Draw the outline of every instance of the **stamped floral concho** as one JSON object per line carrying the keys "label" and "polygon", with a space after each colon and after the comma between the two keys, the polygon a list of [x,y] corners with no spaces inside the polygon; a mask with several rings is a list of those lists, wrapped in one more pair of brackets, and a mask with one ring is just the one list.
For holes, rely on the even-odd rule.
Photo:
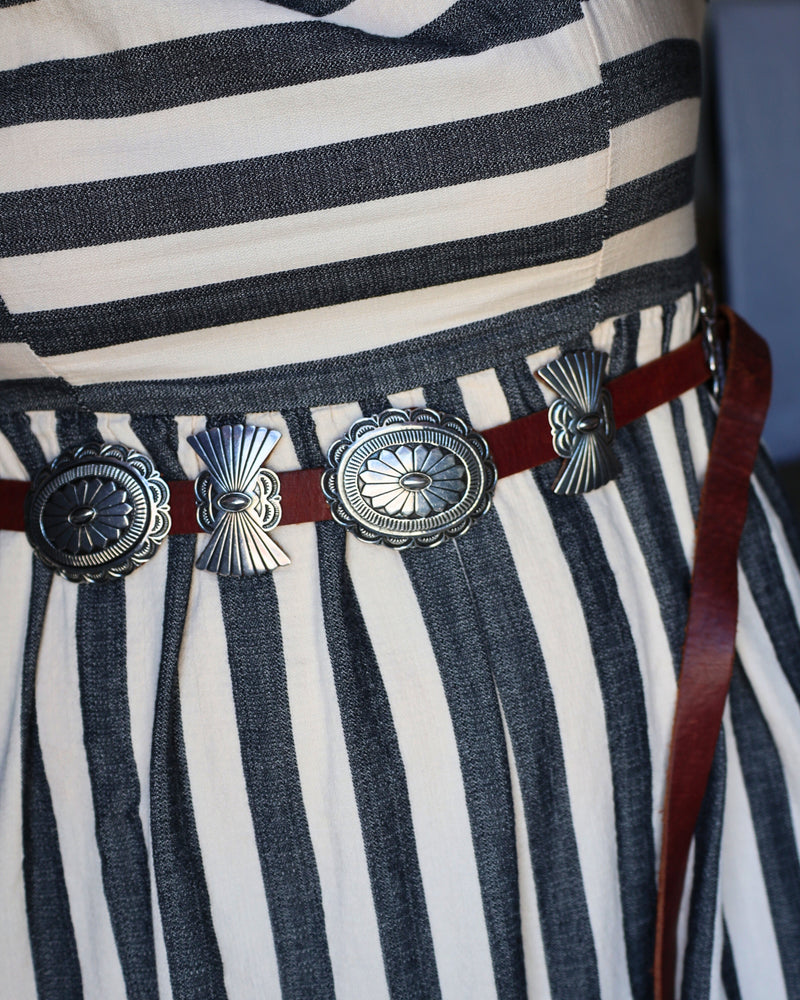
{"label": "stamped floral concho", "polygon": [[328,465],[322,479],[323,490],[330,503],[333,518],[363,540],[384,544],[394,548],[431,547],[463,533],[490,506],[497,475],[485,439],[460,419],[422,407],[414,410],[388,409],[379,414],[355,421],[346,435],[335,442],[328,451]]}
{"label": "stamped floral concho", "polygon": [[72,581],[88,583],[122,577],[151,558],[170,529],[169,489],[148,457],[122,445],[91,442],[62,453],[36,477],[26,502],[25,519],[27,536],[38,556],[46,565]]}

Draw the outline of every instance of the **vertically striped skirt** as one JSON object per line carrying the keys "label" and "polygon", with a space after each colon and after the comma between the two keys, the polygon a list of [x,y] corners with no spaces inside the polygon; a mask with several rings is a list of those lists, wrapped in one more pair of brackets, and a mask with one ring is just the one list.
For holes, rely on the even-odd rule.
{"label": "vertically striped skirt", "polygon": [[[579,498],[552,494],[555,463],[500,481],[492,510],[463,536],[434,549],[399,552],[363,543],[332,522],[279,527],[273,534],[293,563],[267,576],[233,580],[194,570],[196,537],[173,535],[150,562],[123,580],[94,586],[50,577],[19,532],[0,533],[3,638],[0,831],[3,913],[0,940],[0,996],[7,998],[287,998],[500,1000],[644,1000],[650,995],[661,806],[690,580],[696,510],[716,413],[704,387],[654,411],[619,432],[615,447],[623,472],[615,482]],[[680,933],[683,998],[772,999],[800,997],[800,658],[798,545],[766,456],[758,462],[740,557],[740,627],[730,700],[690,864]],[[390,352],[367,369],[353,357],[334,396],[323,367],[192,387],[201,416],[175,394],[172,407],[145,386],[128,396],[112,387],[98,412],[70,411],[51,388],[19,384],[1,402],[0,474],[25,479],[64,448],[98,436],[146,451],[167,479],[194,477],[202,468],[185,438],[207,424],[244,419],[283,431],[271,465],[277,470],[322,465],[324,450],[361,413],[424,403],[485,429],[544,406],[533,371],[565,346],[594,345],[609,352],[612,377],[686,341],[693,328],[697,301],[692,294],[562,338],[501,336],[420,360],[418,383],[404,379]]]}

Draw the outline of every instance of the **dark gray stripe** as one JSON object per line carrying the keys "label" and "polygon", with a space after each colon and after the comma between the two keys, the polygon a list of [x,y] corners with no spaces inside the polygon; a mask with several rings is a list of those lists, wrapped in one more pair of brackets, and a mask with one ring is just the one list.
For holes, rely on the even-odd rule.
{"label": "dark gray stripe", "polygon": [[394,1000],[436,1000],[440,994],[434,949],[417,854],[405,773],[386,691],[345,561],[345,530],[334,523],[317,524],[322,602],[329,651],[362,831],[389,991]]}
{"label": "dark gray stripe", "polygon": [[0,253],[9,256],[124,241],[305,213],[526,171],[583,156],[608,146],[608,135],[602,119],[603,88],[596,88],[532,107],[250,159],[167,172],[0,194],[0,211],[5,221]]}
{"label": "dark gray stripe", "polygon": [[[540,226],[275,273],[214,284],[84,306],[16,315],[18,335],[43,357],[82,350],[313,309],[550,263],[563,259],[581,258],[601,249],[600,224],[602,211],[598,211]],[[654,214],[663,214],[661,204],[653,209]]]}
{"label": "dark gray stripe", "polygon": [[730,690],[731,715],[757,842],[760,861],[789,1000],[797,1000],[800,996],[800,864],[783,770],[774,740],[745,672],[737,658]]}
{"label": "dark gray stripe", "polygon": [[728,932],[727,925],[723,919],[722,978],[726,996],[726,1000],[742,1000],[741,993],[739,987],[734,957]]}
{"label": "dark gray stripe", "polygon": [[20,337],[16,330],[15,322],[2,297],[0,295],[0,341],[14,341],[20,339]]}
{"label": "dark gray stripe", "polygon": [[[662,622],[669,642],[674,669],[678,674],[682,656],[690,587],[690,576],[666,485],[647,420],[640,420],[621,430],[614,447],[623,467],[617,485],[646,561],[651,582],[658,600]],[[697,824],[694,876],[689,918],[690,928],[684,962],[682,993],[684,1000],[701,1000],[709,995],[717,903],[718,874],[725,789],[725,756],[724,739],[721,734],[702,811]],[[614,375],[634,367],[640,330],[640,316],[636,314],[617,321],[610,369]],[[667,345],[674,309],[665,308],[665,341]],[[672,416],[680,427],[683,417],[681,404],[677,401]],[[685,438],[681,443],[686,451],[685,461],[691,461]],[[647,995],[646,982],[641,981],[642,997]],[[684,472],[694,476],[693,470],[684,465]]]}
{"label": "dark gray stripe", "polygon": [[489,653],[476,617],[470,583],[463,573],[456,548],[451,543],[432,550],[406,552],[402,558],[415,591],[437,661],[458,751],[498,997],[509,998],[526,997],[526,988],[520,914],[514,815],[507,750]]}
{"label": "dark gray stripe", "polygon": [[693,158],[688,158],[644,178],[611,190],[606,209],[528,228],[236,280],[84,306],[15,315],[17,335],[42,356],[49,356],[311,309],[545,264],[589,255],[601,248],[600,223],[606,210],[609,236],[650,221],[688,203],[692,196]]}
{"label": "dark gray stripe", "polygon": [[39,739],[35,697],[35,680],[44,619],[52,578],[50,572],[34,557],[30,606],[23,665],[21,720],[23,873],[32,958],[39,1000],[83,1000],[82,979],[59,845],[59,839],[49,786],[44,767]]}
{"label": "dark gray stripe", "polygon": [[0,414],[16,414],[20,411],[42,409],[54,409],[78,406],[75,390],[64,380],[59,378],[37,379],[18,379],[0,380]]}
{"label": "dark gray stripe", "polygon": [[[453,544],[458,554],[459,572],[468,587],[466,604],[473,627],[466,634],[474,649],[489,665],[508,729],[521,790],[551,992],[553,999],[600,997],[596,956],[573,824],[556,709],[546,667],[530,614],[498,516],[492,511]],[[426,401],[437,408],[467,418],[458,386],[445,384],[426,389]]]}
{"label": "dark gray stripe", "polygon": [[[645,702],[639,662],[624,607],[596,525],[583,497],[559,497],[551,491],[557,468],[556,462],[532,470],[532,476],[540,489],[569,568],[583,612],[602,696],[612,775],[615,813],[618,871],[629,976],[634,998],[647,997],[652,989],[651,970],[655,924],[656,890],[656,862],[652,820],[652,773]],[[543,398],[526,364],[519,362],[497,370],[514,418],[543,407]]]}
{"label": "dark gray stripe", "polygon": [[206,414],[206,428],[211,428],[236,425],[237,424],[246,424],[246,414],[242,411],[235,413],[231,412],[211,414]]}
{"label": "dark gray stripe", "polygon": [[[98,411],[143,413],[252,412],[298,406],[318,406],[391,393],[503,364],[510,355],[527,355],[558,343],[566,349],[585,344],[588,333],[599,317],[618,315],[659,304],[666,298],[677,298],[691,288],[699,277],[699,259],[694,249],[685,256],[625,272],[621,279],[602,279],[592,290],[370,351],[250,372],[185,379],[101,383],[80,387],[80,402]],[[49,408],[74,402],[56,381],[31,380],[0,383],[0,411]]]}
{"label": "dark gray stripe", "polygon": [[104,891],[129,1000],[157,1000],[158,994],[148,856],[140,816],[140,785],[133,753],[126,675],[126,613],[124,580],[96,584],[79,584],[76,625],[77,655],[84,743],[92,792],[96,835],[101,863]]}
{"label": "dark gray stripe", "polygon": [[[701,265],[698,250],[694,248],[681,257],[667,259],[627,270],[600,280],[595,287],[597,311],[597,322],[606,317],[626,314],[676,299],[689,290],[699,281]],[[683,277],[680,283],[675,280],[679,274]]]}
{"label": "dark gray stripe", "polygon": [[[670,402],[670,409],[688,496],[693,517],[696,521],[699,512],[700,490],[695,469],[686,426],[686,419],[683,401],[679,398]],[[674,320],[677,309],[673,301],[663,307],[663,324],[662,354],[679,346],[672,343]],[[698,392],[705,393],[707,389],[701,388]]]}
{"label": "dark gray stripe", "polygon": [[[606,223],[605,236],[609,237],[634,228],[689,204],[694,196],[694,156],[689,156],[661,169],[609,190],[606,202]],[[563,253],[560,258],[567,259],[569,254]]]}
{"label": "dark gray stripe", "polygon": [[760,615],[769,634],[771,643],[796,699],[800,702],[800,629],[792,600],[780,564],[764,510],[752,486],[750,491],[746,524],[740,544],[739,558]]}
{"label": "dark gray stripe", "polygon": [[187,478],[177,457],[179,443],[178,428],[175,418],[168,416],[140,415],[133,414],[130,419],[131,427],[157,468],[164,477],[171,480],[181,480]]}
{"label": "dark gray stripe", "polygon": [[[417,852],[406,777],[388,698],[345,559],[345,530],[332,522],[316,525],[323,614],[329,653],[359,816],[389,991],[394,1000],[436,1000],[441,994]],[[319,466],[323,461],[311,414],[305,408],[283,412],[301,466]]]}
{"label": "dark gray stripe", "polygon": [[56,411],[56,428],[59,445],[62,450],[73,448],[90,443],[102,443],[102,438],[98,429],[96,414],[87,411],[70,409]]}
{"label": "dark gray stripe", "polygon": [[682,1000],[709,1000],[714,973],[713,964],[719,884],[719,874],[725,799],[727,763],[724,732],[720,732],[712,768],[695,831],[695,858],[686,948],[684,958],[681,992]]}
{"label": "dark gray stripe", "polygon": [[701,54],[699,44],[693,40],[672,38],[642,49],[602,66],[602,78],[608,92],[610,107],[610,125],[613,127],[653,112],[666,105],[683,99],[701,96]]}
{"label": "dark gray stripe", "polygon": [[182,726],[178,674],[178,663],[187,609],[196,539],[191,536],[171,536],[168,541],[168,562],[161,661],[156,700],[151,763],[151,823],[153,858],[160,910],[169,966],[172,991],[175,1000],[223,1000],[226,996],[221,958],[212,922],[210,903],[192,806]]}
{"label": "dark gray stripe", "polygon": [[[690,577],[669,495],[647,421],[640,419],[621,431],[614,447],[623,467],[617,485],[647,563],[649,576],[659,603],[661,618],[668,640],[676,675],[680,668],[688,608]],[[717,903],[717,888],[725,787],[725,756],[724,739],[721,734],[696,834],[696,848],[688,943],[684,961],[682,992],[683,1000],[701,1000],[709,995]],[[640,325],[639,314],[617,320],[610,368],[614,375],[635,367]],[[665,324],[664,343],[668,345],[674,308],[664,307]],[[681,404],[677,401],[672,416],[681,425],[683,417]],[[643,996],[647,995],[647,983],[640,981]],[[689,462],[688,442],[684,440],[685,458]],[[684,465],[684,473],[695,474]]]}
{"label": "dark gray stripe", "polygon": [[[659,604],[660,615],[667,638],[676,675],[679,671],[685,634],[691,578],[665,479],[647,420],[638,420],[620,431],[613,447],[623,469],[616,483],[647,566],[648,573]],[[610,376],[615,377],[636,367],[636,357],[641,323],[639,313],[615,321],[615,333],[609,365]]]}
{"label": "dark gray stripe", "polygon": [[99,118],[129,115],[224,97],[479,52],[506,43],[550,32],[582,16],[579,0],[553,0],[544,5],[537,0],[461,0],[439,18],[405,38],[385,38],[355,29],[319,22],[293,23],[238,29],[197,36],[83,58],[56,60],[27,66],[0,74],[0,87],[6,96],[0,126],[52,119]]}
{"label": "dark gray stripe", "polygon": [[334,985],[326,935],[320,883],[304,805],[293,740],[280,627],[280,615],[273,577],[269,575],[242,579],[218,578],[243,768],[275,946],[283,1000],[311,1000],[333,997]]}

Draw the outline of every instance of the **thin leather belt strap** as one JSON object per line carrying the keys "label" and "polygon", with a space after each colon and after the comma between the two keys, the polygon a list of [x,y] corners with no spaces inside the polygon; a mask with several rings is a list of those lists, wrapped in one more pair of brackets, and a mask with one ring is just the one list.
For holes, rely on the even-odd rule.
{"label": "thin leather belt strap", "polygon": [[672,736],[663,819],[654,968],[655,1000],[674,1000],[676,959],[676,931],[689,850],[711,768],[732,672],[738,607],[737,574],[738,549],[747,511],[750,479],[769,402],[771,386],[770,354],[766,343],[730,309],[720,307],[717,327],[727,327],[729,354],[725,388],[710,451],[697,524],[694,570]]}
{"label": "thin leather belt strap", "polygon": [[[621,427],[642,416],[650,410],[706,382],[710,378],[700,335],[681,347],[608,383],[613,402],[616,426]],[[543,410],[482,432],[488,443],[500,477],[512,475],[555,459],[547,411]],[[281,525],[330,520],[332,516],[320,486],[322,469],[314,468],[280,473],[282,508]],[[169,481],[172,534],[198,533],[193,481]],[[0,479],[0,529],[24,531],[23,508],[29,482]]]}

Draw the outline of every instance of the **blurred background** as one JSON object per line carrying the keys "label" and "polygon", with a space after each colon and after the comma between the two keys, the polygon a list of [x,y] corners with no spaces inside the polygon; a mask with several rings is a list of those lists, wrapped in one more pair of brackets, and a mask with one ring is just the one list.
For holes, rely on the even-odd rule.
{"label": "blurred background", "polygon": [[800,518],[800,0],[711,0],[708,10],[704,66],[705,99],[697,164],[697,206],[701,256],[714,272],[717,297],[737,310],[770,344],[773,360],[773,396],[764,436],[796,513]]}

